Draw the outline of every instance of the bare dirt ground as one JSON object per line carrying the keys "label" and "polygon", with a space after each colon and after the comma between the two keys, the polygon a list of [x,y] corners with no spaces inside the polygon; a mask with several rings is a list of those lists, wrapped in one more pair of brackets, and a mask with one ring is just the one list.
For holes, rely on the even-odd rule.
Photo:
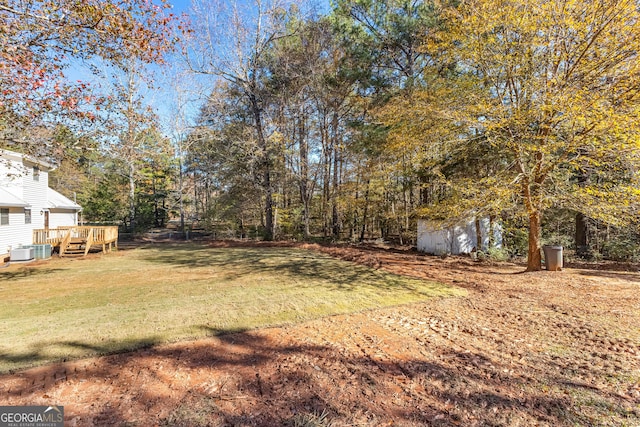
{"label": "bare dirt ground", "polygon": [[398,273],[447,283],[467,289],[467,297],[438,299],[423,303],[326,318],[301,324],[160,346],[133,352],[42,367],[0,377],[0,405],[53,404],[64,405],[67,426],[113,425],[124,426],[355,426],[640,426],[640,276],[639,272],[568,268],[563,271],[520,274],[524,267],[506,263],[477,263],[468,258],[423,256],[412,251],[300,245],[345,259]]}

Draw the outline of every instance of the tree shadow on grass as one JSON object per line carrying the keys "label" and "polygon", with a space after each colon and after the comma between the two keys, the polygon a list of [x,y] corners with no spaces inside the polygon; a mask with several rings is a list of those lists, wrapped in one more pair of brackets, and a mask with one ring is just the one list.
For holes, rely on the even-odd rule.
{"label": "tree shadow on grass", "polygon": [[[0,378],[0,399],[11,404],[32,403],[33,396],[56,396],[63,400],[54,403],[65,405],[67,421],[83,425],[162,425],[166,426],[239,425],[271,426],[294,425],[296,420],[318,418],[321,413],[338,425],[432,425],[436,426],[533,424],[561,426],[590,424],[588,418],[575,408],[570,397],[571,387],[563,383],[558,375],[546,373],[535,379],[504,373],[502,364],[481,353],[450,352],[447,362],[421,358],[380,358],[376,348],[346,350],[330,343],[318,344],[290,341],[286,344],[253,332],[233,333],[211,330],[217,337],[188,344],[153,347],[129,353],[23,371],[11,377]],[[82,391],[97,388],[104,391],[104,400],[84,402]],[[541,384],[560,387],[560,392],[550,393],[536,388]],[[591,389],[593,399],[608,403],[608,398]],[[613,415],[626,416],[622,409],[612,406]],[[67,345],[94,348],[81,342],[74,342]],[[188,377],[190,381],[174,383],[176,377]],[[467,369],[473,359],[479,362],[473,369]],[[80,387],[79,394],[74,394],[74,387]],[[86,399],[96,399],[95,393]]]}
{"label": "tree shadow on grass", "polygon": [[14,271],[0,271],[0,283],[6,281],[8,282],[12,280],[22,279],[34,277],[45,276],[58,272],[65,271],[65,269],[53,268],[33,268],[23,267],[19,269]]}
{"label": "tree shadow on grass", "polygon": [[[291,287],[300,288],[323,288],[319,291],[294,289],[291,298],[279,300],[273,299],[276,303],[273,310],[262,313],[270,324],[299,321],[296,313],[305,318],[316,318],[330,314],[367,309],[387,304],[397,304],[409,301],[422,301],[434,296],[447,296],[452,294],[449,288],[418,281],[352,264],[308,251],[285,248],[234,248],[212,249],[202,245],[181,244],[158,247],[135,255],[146,261],[168,264],[187,269],[204,268],[223,271],[229,280],[249,277],[258,284],[262,276],[272,276],[274,284],[272,289],[276,289],[281,281]],[[74,358],[132,350],[157,344],[161,341],[156,335],[131,340],[90,342],[91,337],[84,340],[49,342],[45,338],[29,347],[28,337],[21,341],[27,342],[20,349],[11,347],[11,343],[0,346],[0,369],[6,370],[15,369]],[[218,335],[222,333],[239,332],[235,330],[205,331],[209,335]],[[42,311],[48,316],[52,325],[56,325],[56,319],[48,312]],[[289,311],[283,318],[277,317],[277,310]],[[215,322],[225,317],[224,313],[215,313]],[[36,269],[45,275],[54,270]],[[181,297],[186,291],[178,289],[175,294]],[[186,332],[180,337],[199,335]],[[243,291],[237,304],[242,305]],[[215,294],[219,290],[215,289],[205,295]],[[401,294],[406,299],[392,299]],[[149,329],[148,336],[157,333]],[[188,302],[183,310],[189,310]],[[249,316],[257,316],[251,310]],[[265,296],[267,302],[273,301]],[[350,302],[358,308],[351,307]]]}
{"label": "tree shadow on grass", "polygon": [[[412,279],[333,258],[327,255],[302,249],[275,247],[248,247],[214,248],[192,244],[190,245],[169,245],[165,247],[157,247],[155,251],[147,254],[143,257],[145,261],[177,266],[183,268],[220,268],[226,280],[234,280],[250,276],[269,275],[282,278],[283,281],[293,280],[303,287],[307,279],[316,284],[323,280],[323,286],[332,287],[342,290],[358,290],[364,286],[380,289],[393,290],[416,291],[419,279]],[[444,295],[448,292],[433,292]]]}
{"label": "tree shadow on grass", "polygon": [[[38,343],[31,346],[28,351],[18,352],[4,352],[0,353],[0,361],[5,365],[20,367],[19,369],[26,367],[52,363],[63,362],[94,356],[100,356],[128,352],[151,347],[162,342],[158,337],[146,337],[144,338],[128,339],[119,341],[113,340],[107,341],[100,344],[87,342],[76,340]],[[15,370],[10,368],[9,373]]]}

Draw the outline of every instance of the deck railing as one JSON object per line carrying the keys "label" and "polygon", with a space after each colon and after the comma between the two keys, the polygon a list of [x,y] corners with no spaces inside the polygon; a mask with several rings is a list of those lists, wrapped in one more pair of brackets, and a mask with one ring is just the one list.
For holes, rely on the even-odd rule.
{"label": "deck railing", "polygon": [[62,240],[59,244],[59,250],[60,256],[64,256],[66,250],[70,243],[72,239],[72,229],[68,229]]}
{"label": "deck railing", "polygon": [[68,233],[68,229],[34,229],[33,232],[33,244],[50,244],[55,245],[60,243]]}
{"label": "deck railing", "polygon": [[66,226],[53,229],[37,229],[33,231],[33,244],[51,244],[55,246],[61,243],[65,237],[69,236],[73,239],[80,239],[87,240],[91,232],[93,244],[101,244],[117,242],[118,238],[118,226]]}

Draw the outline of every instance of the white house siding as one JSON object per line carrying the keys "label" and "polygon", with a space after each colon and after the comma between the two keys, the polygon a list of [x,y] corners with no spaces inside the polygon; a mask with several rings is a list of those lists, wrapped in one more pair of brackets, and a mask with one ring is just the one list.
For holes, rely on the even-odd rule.
{"label": "white house siding", "polygon": [[50,188],[47,188],[47,205],[50,211],[50,228],[55,228],[63,226],[70,226],[77,225],[77,214],[82,208],[75,202],[63,195]]}
{"label": "white house siding", "polygon": [[[8,206],[2,206],[3,209],[9,209],[9,225],[0,225],[0,261],[9,254],[10,250],[23,243],[28,245],[32,240],[32,232],[30,228],[26,228],[24,222],[24,207]],[[0,155],[0,186],[5,192],[1,195],[5,198],[16,199],[28,203],[24,198],[23,183],[26,170],[18,158],[6,155]],[[8,200],[1,200],[5,202]]]}
{"label": "white house siding", "polygon": [[[5,203],[2,208],[9,208],[9,225],[0,225],[0,261],[8,255],[10,250],[24,244],[32,244],[33,230],[44,228],[45,217],[44,213],[48,208],[47,198],[48,178],[48,172],[51,166],[44,163],[39,163],[33,159],[26,158],[20,154],[0,149],[0,188],[4,191],[0,192],[0,204]],[[26,209],[31,209],[31,224],[25,224],[25,210],[24,204],[28,205]],[[34,181],[33,167],[38,165],[39,171],[38,181]]]}
{"label": "white house siding", "polygon": [[24,208],[13,208],[9,208],[9,225],[0,225],[0,261],[8,254],[12,248],[16,248],[21,244],[30,244],[32,241],[32,229],[25,226]]}
{"label": "white house siding", "polygon": [[[9,209],[9,225],[0,225],[0,262],[8,254],[10,250],[24,244],[31,244],[33,240],[33,229],[45,229],[45,214],[49,211],[49,228],[77,225],[77,213],[82,208],[64,196],[48,188],[48,172],[53,169],[53,166],[29,157],[5,150],[0,150],[0,208]],[[27,209],[31,209],[31,224],[25,224],[25,204]],[[39,172],[36,180],[34,174],[34,167],[38,168]]]}
{"label": "white house siding", "polygon": [[[31,230],[44,228],[44,211],[47,207],[48,172],[44,170],[40,170],[39,178],[38,182],[34,180],[33,173],[32,164],[27,164],[27,173],[24,178],[24,189],[23,200],[24,200],[31,205],[32,213],[32,217]],[[52,227],[50,223],[50,228]]]}
{"label": "white house siding", "polygon": [[[472,252],[477,246],[476,224],[474,219],[464,224],[448,227],[442,227],[436,222],[422,219],[418,220],[417,247],[419,251],[438,255],[447,254],[467,254]],[[489,218],[482,218],[480,221],[480,228],[482,239],[482,250],[487,250],[489,246],[490,226],[490,222]],[[500,248],[502,245],[502,229],[499,223],[494,222],[493,226],[494,230],[494,247]]]}
{"label": "white house siding", "polygon": [[63,226],[72,226],[77,225],[77,211],[57,209],[51,209],[50,212],[50,228],[55,228]]}

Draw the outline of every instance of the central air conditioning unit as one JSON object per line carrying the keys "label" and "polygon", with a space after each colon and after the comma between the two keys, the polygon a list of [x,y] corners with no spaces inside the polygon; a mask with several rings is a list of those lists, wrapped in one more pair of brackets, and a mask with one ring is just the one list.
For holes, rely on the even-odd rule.
{"label": "central air conditioning unit", "polygon": [[17,249],[12,249],[10,252],[10,261],[26,261],[34,259],[34,248],[19,248]]}
{"label": "central air conditioning unit", "polygon": [[20,246],[20,249],[25,249],[29,248],[33,249],[33,257],[36,259],[50,259],[52,252],[52,244],[35,244],[33,245],[24,245]]}

